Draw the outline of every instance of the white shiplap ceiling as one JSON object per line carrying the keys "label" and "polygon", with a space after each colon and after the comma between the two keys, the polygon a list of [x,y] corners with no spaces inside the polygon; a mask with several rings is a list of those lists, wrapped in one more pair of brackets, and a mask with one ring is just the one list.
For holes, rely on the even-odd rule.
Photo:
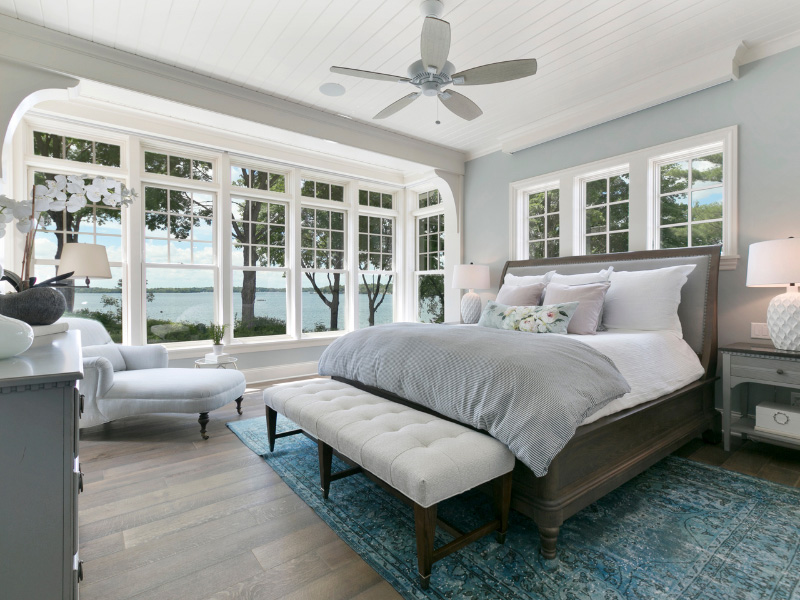
{"label": "white shiplap ceiling", "polygon": [[[797,0],[462,0],[444,0],[444,19],[452,24],[451,60],[459,70],[493,62],[522,58],[538,58],[539,73],[528,79],[492,85],[463,87],[459,90],[480,105],[485,114],[471,123],[460,120],[440,105],[437,120],[437,99],[424,97],[387,120],[371,122],[372,115],[414,89],[410,85],[361,80],[329,73],[331,64],[404,75],[408,65],[419,58],[419,39],[422,23],[417,0],[0,0],[0,13],[107,46],[332,113],[340,114],[475,155],[488,151],[538,121],[576,109],[589,101],[719,50],[736,48],[742,41],[753,57],[764,47],[792,47],[800,27],[800,7]],[[342,97],[323,96],[317,89],[324,82],[338,82],[348,89]]]}

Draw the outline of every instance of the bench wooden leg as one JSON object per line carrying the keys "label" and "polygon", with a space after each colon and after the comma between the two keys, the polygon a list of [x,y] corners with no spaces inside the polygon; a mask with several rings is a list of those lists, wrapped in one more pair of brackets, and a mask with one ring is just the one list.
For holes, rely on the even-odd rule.
{"label": "bench wooden leg", "polygon": [[437,517],[437,506],[423,507],[414,502],[414,509],[417,549],[418,567],[421,589],[428,589],[430,581],[433,561],[434,549],[434,540]]}
{"label": "bench wooden leg", "polygon": [[270,453],[274,451],[276,436],[277,416],[277,412],[270,407],[266,405],[266,417],[268,440]]}
{"label": "bench wooden leg", "polygon": [[500,524],[496,533],[496,539],[498,543],[504,544],[506,538],[510,508],[512,478],[512,471],[505,475],[494,480],[494,501],[496,514]]}
{"label": "bench wooden leg", "polygon": [[540,538],[540,552],[545,559],[554,559],[556,556],[556,545],[560,527],[538,527]]}
{"label": "bench wooden leg", "polygon": [[332,458],[333,454],[332,447],[318,440],[319,465],[320,469],[320,486],[322,491],[323,499],[327,499],[329,494],[331,480]]}

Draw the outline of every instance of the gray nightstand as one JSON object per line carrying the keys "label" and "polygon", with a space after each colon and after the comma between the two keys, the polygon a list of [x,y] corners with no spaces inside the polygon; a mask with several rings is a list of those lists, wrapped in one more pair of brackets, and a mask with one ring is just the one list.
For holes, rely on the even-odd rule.
{"label": "gray nightstand", "polygon": [[720,348],[722,355],[722,384],[723,404],[722,423],[724,450],[729,452],[731,432],[741,433],[742,437],[794,448],[800,448],[800,440],[755,429],[755,420],[746,416],[735,421],[731,420],[731,395],[733,388],[743,383],[756,383],[800,389],[800,352],[778,350],[771,346],[742,343],[738,343]]}

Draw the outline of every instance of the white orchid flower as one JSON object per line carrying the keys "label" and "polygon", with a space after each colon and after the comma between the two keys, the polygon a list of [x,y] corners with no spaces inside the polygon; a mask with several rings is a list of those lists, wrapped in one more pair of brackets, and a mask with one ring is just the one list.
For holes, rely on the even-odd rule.
{"label": "white orchid flower", "polygon": [[69,200],[66,204],[66,208],[67,212],[72,213],[76,212],[80,210],[86,206],[87,202],[87,196],[76,194],[71,196]]}
{"label": "white orchid flower", "polygon": [[67,194],[63,191],[57,191],[53,198],[54,201],[62,202],[66,202],[68,198]]}
{"label": "white orchid flower", "polygon": [[84,181],[87,177],[86,176],[70,175],[67,178],[69,183],[77,184],[79,185],[83,185]]}
{"label": "white orchid flower", "polygon": [[0,225],[5,226],[6,223],[10,223],[14,220],[14,216],[10,209],[4,209],[0,214]]}
{"label": "white orchid flower", "polygon": [[16,202],[12,207],[12,212],[14,217],[19,220],[22,220],[30,218],[32,207],[32,203],[29,201],[23,201],[21,202]]}
{"label": "white orchid flower", "polygon": [[[66,188],[68,181],[67,177],[63,175],[56,175],[53,181],[54,187],[60,191],[62,191]],[[48,180],[48,185],[50,182]]]}
{"label": "white orchid flower", "polygon": [[106,190],[114,184],[113,180],[108,180],[102,177],[98,177],[92,180],[91,185],[101,190]]}
{"label": "white orchid flower", "polygon": [[47,185],[36,185],[34,188],[34,198],[36,199],[44,197],[49,195],[51,190]]}
{"label": "white orchid flower", "polygon": [[101,190],[93,185],[85,186],[85,198],[94,203],[101,202],[102,198]]}
{"label": "white orchid flower", "polygon": [[81,194],[84,190],[84,186],[82,182],[76,183],[71,181],[67,184],[66,191],[71,194]]}
{"label": "white orchid flower", "polygon": [[48,211],[60,211],[64,210],[67,204],[66,201],[55,200],[51,202]]}
{"label": "white orchid flower", "polygon": [[29,216],[28,218],[19,220],[16,225],[17,228],[20,233],[26,234],[32,230],[34,226],[34,221]]}

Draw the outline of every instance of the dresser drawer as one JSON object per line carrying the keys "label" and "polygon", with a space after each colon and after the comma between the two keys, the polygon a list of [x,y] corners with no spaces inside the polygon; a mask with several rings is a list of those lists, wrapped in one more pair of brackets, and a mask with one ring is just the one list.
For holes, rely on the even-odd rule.
{"label": "dresser drawer", "polygon": [[732,355],[731,360],[730,376],[744,378],[782,385],[793,385],[800,386],[800,362],[785,360],[776,360]]}

